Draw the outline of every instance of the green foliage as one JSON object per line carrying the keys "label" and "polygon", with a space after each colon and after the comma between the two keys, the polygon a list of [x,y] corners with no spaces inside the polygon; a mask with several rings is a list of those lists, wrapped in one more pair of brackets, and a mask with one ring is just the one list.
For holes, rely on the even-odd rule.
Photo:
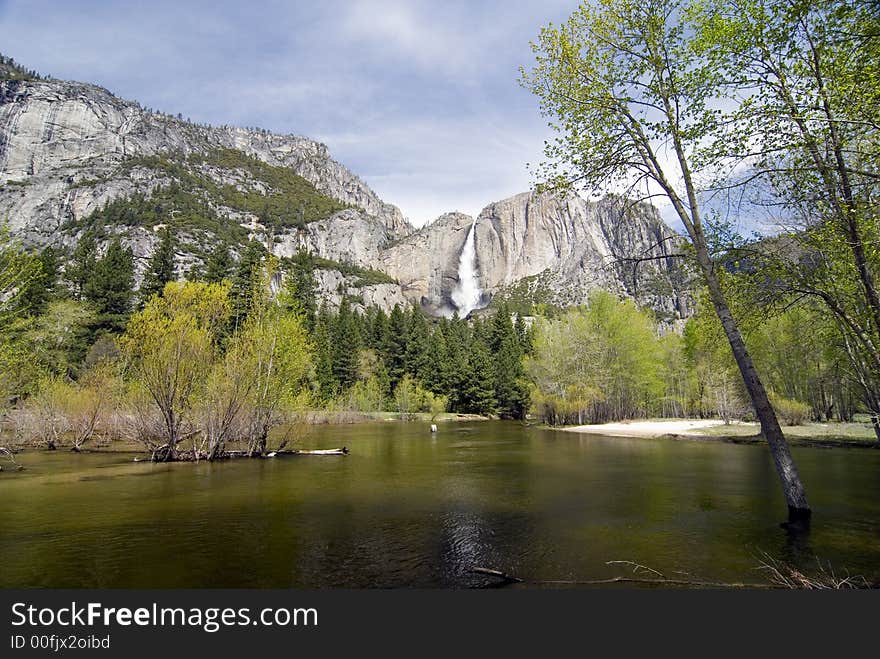
{"label": "green foliage", "polygon": [[503,302],[498,305],[496,313],[491,322],[488,345],[494,357],[495,381],[495,395],[497,402],[499,415],[503,417],[523,419],[529,408],[529,388],[525,378],[523,366],[523,348],[520,337],[511,320],[509,306]]}
{"label": "green foliage", "polygon": [[296,406],[305,387],[311,367],[311,348],[307,334],[296,314],[284,313],[271,297],[270,284],[276,272],[277,262],[270,258],[258,272],[252,293],[253,297],[247,321],[232,338],[226,352],[224,372],[226,381],[234,377],[245,394],[241,408],[242,428],[249,455],[267,454],[269,430],[289,420],[288,413]]}
{"label": "green foliage", "polygon": [[771,393],[770,399],[773,406],[777,413],[786,425],[793,426],[803,425],[810,415],[810,406],[799,401],[785,398]]}
{"label": "green foliage", "polygon": [[458,399],[456,403],[457,408],[465,412],[487,415],[496,413],[498,403],[495,388],[495,370],[491,354],[485,338],[479,324],[476,325],[467,353],[467,364],[458,385]]}
{"label": "green foliage", "polygon": [[300,250],[290,261],[287,271],[284,304],[295,313],[299,314],[306,328],[311,332],[314,328],[317,311],[317,300],[313,258],[307,251]]}
{"label": "green foliage", "polygon": [[0,413],[5,413],[10,406],[18,399],[26,396],[36,390],[39,381],[45,374],[30,354],[27,344],[10,340],[8,336],[4,336],[0,341]]}
{"label": "green foliage", "polygon": [[587,309],[570,309],[558,320],[538,319],[532,356],[527,360],[527,371],[534,385],[535,408],[551,423],[594,422],[643,417],[655,412],[657,403],[664,395],[663,353],[653,319],[629,301],[620,302],[609,293],[597,291],[592,294]]}
{"label": "green foliage", "polygon": [[553,285],[546,280],[542,273],[521,279],[503,288],[494,295],[489,308],[497,309],[501,304],[505,304],[510,312],[518,315],[531,315],[536,314],[540,308],[541,315],[549,316],[559,312],[557,292]]}
{"label": "green foliage", "polygon": [[33,302],[28,293],[33,290],[33,286],[43,275],[40,261],[32,255],[25,252],[16,241],[10,238],[5,227],[0,227],[0,330],[7,323],[28,311]]}
{"label": "green foliage", "polygon": [[84,298],[93,304],[100,314],[112,316],[123,316],[130,312],[133,297],[134,269],[133,255],[130,247],[124,247],[119,237],[115,237],[110,243],[104,256],[94,262],[91,273],[84,283],[83,292]]}
{"label": "green foliage", "polygon": [[254,298],[254,284],[267,253],[265,248],[259,241],[253,240],[246,245],[240,256],[231,281],[230,298],[232,306],[232,313],[230,319],[233,329],[238,328],[246,321]]}
{"label": "green foliage", "polygon": [[403,419],[411,418],[413,414],[420,412],[430,412],[436,415],[436,410],[445,407],[443,399],[439,400],[429,391],[422,388],[410,374],[406,374],[400,381],[394,390],[393,396],[395,409]]}
{"label": "green foliage", "polygon": [[[150,227],[167,223],[177,231],[202,231],[230,244],[237,244],[247,239],[247,230],[220,214],[222,209],[257,215],[268,230],[302,228],[308,223],[324,218],[347,207],[318,192],[313,185],[287,168],[269,165],[233,149],[221,149],[204,154],[183,155],[174,153],[130,158],[122,163],[110,176],[123,176],[136,169],[152,170],[166,180],[148,193],[138,192],[129,197],[118,199],[84,219],[77,226],[93,227],[106,226]],[[218,171],[223,179],[237,179],[237,184],[217,184],[210,174]]]}
{"label": "green foliage", "polygon": [[233,261],[230,254],[229,245],[223,242],[219,242],[211,252],[206,262],[205,267],[204,280],[208,283],[219,283],[230,276],[233,266]]}
{"label": "green foliage", "polygon": [[395,305],[389,316],[387,330],[383,340],[383,353],[387,364],[391,387],[395,388],[406,372],[406,365],[405,361],[408,336],[408,325],[406,315],[400,305]]}
{"label": "green foliage", "polygon": [[406,348],[403,360],[403,365],[406,372],[414,375],[423,387],[430,378],[431,361],[430,356],[430,330],[424,315],[416,306],[411,308],[407,324]]}
{"label": "green foliage", "polygon": [[339,309],[331,325],[331,346],[333,379],[341,389],[346,390],[356,381],[358,374],[358,352],[361,345],[357,322],[355,315],[346,299],[343,299]]}
{"label": "green foliage", "polygon": [[97,238],[95,230],[87,230],[81,234],[78,240],[65,270],[65,277],[70,284],[77,299],[85,299],[85,292],[87,284],[94,272],[95,264],[97,260]]}
{"label": "green foliage", "polygon": [[24,81],[41,80],[46,79],[35,71],[27,69],[19,64],[11,57],[0,55],[0,80],[20,80]]}
{"label": "green foliage", "polygon": [[332,400],[337,394],[339,386],[334,374],[332,332],[332,319],[326,306],[322,304],[316,319],[315,329],[313,335],[313,343],[315,347],[316,384],[319,398],[325,402]]}
{"label": "green foliage", "polygon": [[40,252],[32,255],[38,266],[35,273],[25,284],[21,291],[19,304],[23,312],[29,315],[38,315],[44,312],[47,306],[58,294],[57,285],[59,276],[60,254],[58,250],[48,246]]}
{"label": "green foliage", "polygon": [[166,225],[161,231],[159,245],[154,251],[144,274],[144,278],[139,291],[141,304],[145,304],[153,295],[160,295],[167,283],[176,280],[175,263],[175,241],[173,231]]}
{"label": "green foliage", "polygon": [[99,321],[92,305],[71,300],[57,300],[48,304],[43,313],[22,318],[10,324],[6,335],[18,351],[24,353],[41,371],[64,376],[76,376],[93,340]]}
{"label": "green foliage", "polygon": [[221,328],[225,325],[229,312],[228,287],[224,285],[199,283],[168,283],[162,296],[153,297],[142,310],[131,317],[120,345],[132,373],[150,396],[161,418],[166,446],[161,453],[153,455],[158,459],[175,459],[188,417],[205,383],[215,357]]}
{"label": "green foliage", "polygon": [[[293,173],[290,168],[270,165],[235,149],[219,149],[202,156],[196,154],[190,155],[189,162],[199,166],[244,172],[246,179],[240,186],[226,185],[216,188],[223,206],[260,215],[269,228],[303,228],[305,224],[325,218],[348,207],[318,192],[314,186],[303,178]],[[263,187],[268,187],[268,192],[264,191]]]}

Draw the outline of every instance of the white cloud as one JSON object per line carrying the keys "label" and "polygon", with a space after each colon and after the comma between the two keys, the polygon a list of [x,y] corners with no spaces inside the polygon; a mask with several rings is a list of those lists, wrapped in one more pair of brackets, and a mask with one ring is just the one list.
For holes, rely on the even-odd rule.
{"label": "white cloud", "polygon": [[479,41],[466,25],[462,25],[455,17],[438,11],[436,2],[429,5],[432,11],[426,11],[419,3],[378,0],[376,1],[351,3],[341,18],[341,34],[343,38],[357,43],[359,47],[370,46],[374,55],[404,61],[422,68],[448,74],[474,68]]}

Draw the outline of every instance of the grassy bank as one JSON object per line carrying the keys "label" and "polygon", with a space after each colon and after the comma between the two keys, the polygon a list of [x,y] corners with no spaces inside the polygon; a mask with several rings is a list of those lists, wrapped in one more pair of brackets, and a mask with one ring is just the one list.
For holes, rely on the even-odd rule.
{"label": "grassy bank", "polygon": [[[659,438],[698,441],[723,441],[735,443],[759,443],[764,441],[757,423],[736,422],[725,424],[717,420],[695,419],[647,419],[627,422],[578,426],[562,428],[563,431],[610,436],[655,439]],[[880,448],[870,423],[809,423],[792,426],[783,426],[783,432],[791,444],[795,446]]]}
{"label": "grassy bank", "polygon": [[[794,426],[783,426],[783,433],[793,446],[836,446],[880,448],[873,429],[869,423],[851,423],[834,422],[830,423],[810,423]],[[707,438],[717,438],[735,442],[762,442],[763,438],[760,433],[760,428],[757,423],[736,423],[703,429],[699,434]]]}

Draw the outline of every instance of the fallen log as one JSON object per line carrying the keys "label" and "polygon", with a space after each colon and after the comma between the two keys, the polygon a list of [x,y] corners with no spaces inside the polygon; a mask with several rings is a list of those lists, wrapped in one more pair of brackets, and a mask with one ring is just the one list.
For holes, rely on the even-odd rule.
{"label": "fallen log", "polygon": [[[736,582],[732,583],[679,579],[668,579],[660,573],[647,567],[646,569],[659,575],[659,578],[649,578],[618,576],[609,578],[589,580],[544,580],[528,581],[493,569],[481,567],[472,567],[471,572],[490,576],[500,579],[498,583],[501,587],[513,583],[522,583],[554,586],[567,585],[590,586],[620,583],[659,586],[695,587],[704,588],[759,589],[774,589],[781,587],[772,583],[744,583]],[[627,561],[612,561],[608,564],[621,563],[631,563]]]}
{"label": "fallen log", "polygon": [[346,446],[341,448],[306,450],[281,450],[270,453],[267,457],[274,457],[280,455],[347,455],[349,451]]}
{"label": "fallen log", "polygon": [[512,583],[523,583],[523,579],[513,576],[508,575],[500,571],[488,568],[480,567],[472,567],[471,571],[475,573],[483,574],[501,579],[505,582]]}

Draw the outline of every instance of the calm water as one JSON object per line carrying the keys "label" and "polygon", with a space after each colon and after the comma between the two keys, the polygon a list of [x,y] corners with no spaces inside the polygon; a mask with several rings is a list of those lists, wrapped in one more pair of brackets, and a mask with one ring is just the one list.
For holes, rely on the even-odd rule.
{"label": "calm water", "polygon": [[764,447],[609,438],[523,428],[513,423],[443,424],[433,439],[424,424],[386,423],[319,427],[303,440],[302,447],[350,447],[351,456],[306,457],[196,465],[131,463],[132,456],[31,452],[19,457],[28,471],[0,474],[0,586],[102,587],[466,587],[486,582],[468,571],[473,565],[501,569],[530,581],[594,579],[622,574],[624,567],[605,565],[608,560],[631,560],[673,576],[729,581],[763,581],[757,567],[762,553],[810,567],[818,556],[836,569],[880,580],[880,451],[803,449],[794,451],[815,512],[811,535],[792,539],[779,525],[785,513],[770,456]]}

